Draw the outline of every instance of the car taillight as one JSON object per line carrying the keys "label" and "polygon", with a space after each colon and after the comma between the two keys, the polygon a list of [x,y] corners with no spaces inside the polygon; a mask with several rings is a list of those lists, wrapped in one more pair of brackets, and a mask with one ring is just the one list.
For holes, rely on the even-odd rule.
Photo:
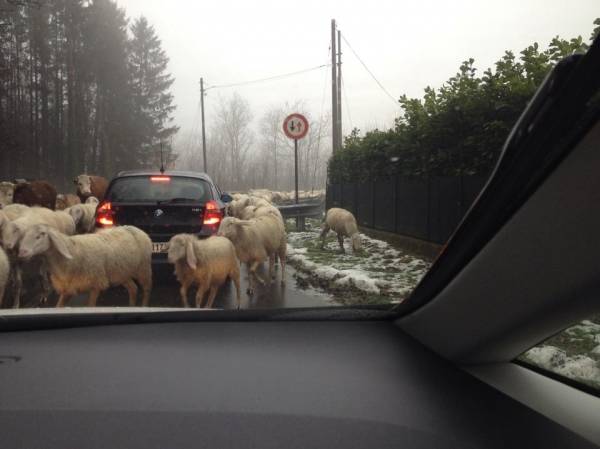
{"label": "car taillight", "polygon": [[203,224],[206,225],[217,227],[220,223],[222,219],[222,214],[216,202],[211,200],[205,204],[205,208],[203,220]]}
{"label": "car taillight", "polygon": [[96,225],[99,227],[112,227],[115,223],[114,216],[114,212],[112,209],[112,204],[109,202],[103,202],[98,205],[96,212]]}

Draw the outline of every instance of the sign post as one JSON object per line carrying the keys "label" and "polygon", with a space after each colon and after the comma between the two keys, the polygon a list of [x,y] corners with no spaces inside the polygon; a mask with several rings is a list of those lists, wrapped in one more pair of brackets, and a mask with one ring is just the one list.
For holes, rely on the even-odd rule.
{"label": "sign post", "polygon": [[[285,118],[283,125],[284,134],[289,138],[294,140],[294,155],[295,177],[295,204],[299,204],[298,187],[298,140],[304,138],[308,132],[309,128],[308,120],[302,115],[294,112]],[[299,228],[299,218],[297,215],[296,220],[296,227]]]}

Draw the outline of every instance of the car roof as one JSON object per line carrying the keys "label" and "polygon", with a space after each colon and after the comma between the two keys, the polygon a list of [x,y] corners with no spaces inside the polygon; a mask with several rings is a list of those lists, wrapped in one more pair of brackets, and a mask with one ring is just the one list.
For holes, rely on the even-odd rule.
{"label": "car roof", "polygon": [[134,176],[173,176],[190,177],[205,180],[212,183],[212,179],[205,173],[201,172],[190,171],[176,170],[169,170],[162,173],[157,170],[128,170],[119,172],[115,178]]}

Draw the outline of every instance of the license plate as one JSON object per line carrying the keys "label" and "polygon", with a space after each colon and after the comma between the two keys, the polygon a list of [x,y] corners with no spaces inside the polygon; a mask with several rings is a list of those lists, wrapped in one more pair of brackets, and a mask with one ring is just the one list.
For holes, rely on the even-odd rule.
{"label": "license plate", "polygon": [[155,253],[166,253],[167,251],[167,242],[162,242],[154,243],[153,241],[152,246],[152,252]]}

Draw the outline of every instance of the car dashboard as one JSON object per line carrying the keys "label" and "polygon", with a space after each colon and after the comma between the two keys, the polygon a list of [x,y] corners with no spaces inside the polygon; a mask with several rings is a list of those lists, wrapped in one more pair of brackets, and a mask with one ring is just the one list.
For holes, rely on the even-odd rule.
{"label": "car dashboard", "polygon": [[480,448],[535,447],[586,448],[595,446],[563,427],[510,398],[434,354],[393,325],[393,321],[340,321],[192,322],[113,325],[5,332],[0,339],[0,380],[1,384],[0,423],[3,448],[57,447],[118,448],[214,447],[297,448],[325,447],[364,448]]}

